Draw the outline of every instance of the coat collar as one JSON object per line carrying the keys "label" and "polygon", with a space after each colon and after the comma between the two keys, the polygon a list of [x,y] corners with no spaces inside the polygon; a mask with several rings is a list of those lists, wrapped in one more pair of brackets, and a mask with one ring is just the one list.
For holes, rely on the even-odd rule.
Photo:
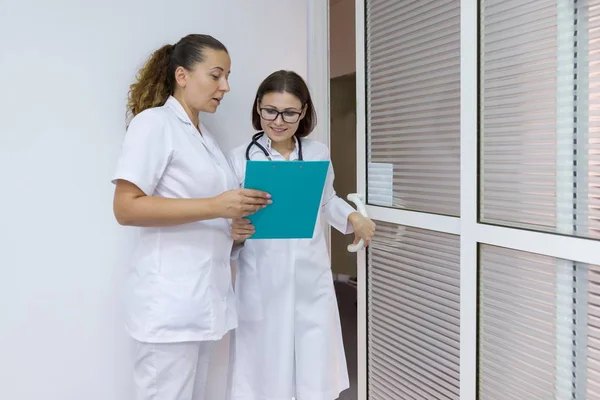
{"label": "coat collar", "polygon": [[[182,122],[191,127],[193,127],[193,124],[185,110],[181,104],[176,98],[171,95],[166,101],[164,106],[173,112],[176,117]],[[199,127],[203,138],[206,138],[215,143],[216,142],[212,135],[203,123],[199,121]],[[194,132],[196,129],[194,126]]]}
{"label": "coat collar", "polygon": [[188,115],[181,104],[176,98],[171,95],[167,100],[164,106],[172,111],[179,120],[189,125],[193,125],[193,124]]}
{"label": "coat collar", "polygon": [[[273,155],[273,151],[277,151],[273,149],[272,148],[272,142],[271,140],[265,132],[259,139],[258,142],[262,145],[268,150],[271,155]],[[294,151],[290,154],[290,159],[299,157],[298,156],[298,139],[294,135],[293,138],[295,142],[295,146]]]}

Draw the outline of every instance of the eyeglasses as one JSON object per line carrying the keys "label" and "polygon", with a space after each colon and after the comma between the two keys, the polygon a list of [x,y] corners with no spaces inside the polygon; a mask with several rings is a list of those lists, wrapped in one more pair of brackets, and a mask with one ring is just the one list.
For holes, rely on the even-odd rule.
{"label": "eyeglasses", "polygon": [[289,123],[297,123],[302,113],[293,111],[286,110],[281,112],[271,108],[261,108],[261,117],[265,120],[269,121],[273,121],[277,119],[281,115],[284,122]]}

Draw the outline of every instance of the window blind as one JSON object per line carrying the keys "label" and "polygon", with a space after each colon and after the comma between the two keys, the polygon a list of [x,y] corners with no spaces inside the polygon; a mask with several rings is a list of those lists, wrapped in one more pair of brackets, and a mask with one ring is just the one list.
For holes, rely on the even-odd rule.
{"label": "window blind", "polygon": [[597,399],[600,395],[600,267],[514,250],[485,245],[480,245],[479,362],[480,398],[492,400]]}
{"label": "window blind", "polygon": [[597,1],[535,0],[525,2],[518,0],[482,0],[481,5],[480,75],[481,131],[481,196],[480,201],[481,219],[485,222],[574,235],[600,238],[600,189],[598,177],[600,173],[599,145],[600,137],[596,110],[590,107],[590,98],[599,99],[598,87],[600,42],[597,31],[600,27]]}
{"label": "window blind", "polygon": [[573,337],[574,321],[573,264],[558,265],[554,258],[483,245],[480,249],[480,290],[479,373],[481,398],[493,400],[550,399],[565,399],[557,394],[557,390],[570,393],[572,385]]}
{"label": "window blind", "polygon": [[[368,202],[372,204],[447,215],[459,215],[460,141],[460,0],[424,0],[418,1],[366,0],[366,44],[368,187]],[[392,191],[392,200],[380,194]],[[380,176],[383,171],[389,171],[390,176]]]}
{"label": "window blind", "polygon": [[377,222],[377,232],[369,248],[368,257],[369,266],[368,273],[368,384],[369,398],[383,400],[414,399],[459,399],[460,261],[460,240],[458,236],[381,222]]}
{"label": "window blind", "polygon": [[[585,352],[585,357],[581,357],[583,365],[579,367],[579,375],[584,375],[579,377],[578,381],[582,387],[578,391],[577,399],[600,399],[600,266],[594,265],[589,265],[582,269],[582,277],[579,279],[583,282],[582,286],[588,289],[578,296],[580,307],[578,312],[586,322],[585,329],[582,329],[587,336],[577,342]],[[579,337],[584,336],[580,332]]]}
{"label": "window blind", "polygon": [[[587,21],[587,30],[582,31],[588,36],[582,39],[588,43],[587,52],[583,53],[587,60],[582,64],[588,68],[584,75],[587,79],[589,90],[586,96],[582,97],[588,101],[584,108],[588,113],[583,119],[587,126],[588,140],[582,142],[583,146],[589,145],[589,152],[582,148],[579,152],[588,155],[588,159],[581,162],[587,162],[588,168],[587,173],[584,177],[582,185],[588,184],[588,192],[584,199],[588,203],[584,205],[588,217],[582,219],[586,225],[588,236],[595,238],[600,238],[600,0],[587,0],[587,7],[577,8],[579,21]],[[585,81],[583,87],[585,88]]]}

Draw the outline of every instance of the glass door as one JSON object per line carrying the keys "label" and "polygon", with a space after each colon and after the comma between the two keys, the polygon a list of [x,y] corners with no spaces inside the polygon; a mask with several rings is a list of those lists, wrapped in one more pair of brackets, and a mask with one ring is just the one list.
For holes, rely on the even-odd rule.
{"label": "glass door", "polygon": [[507,0],[426,0],[420,1],[356,0],[357,83],[357,190],[365,201],[368,214],[379,225],[369,250],[360,252],[358,262],[358,315],[359,399],[568,399],[600,398],[600,198],[600,36],[600,1],[538,0],[527,2]]}

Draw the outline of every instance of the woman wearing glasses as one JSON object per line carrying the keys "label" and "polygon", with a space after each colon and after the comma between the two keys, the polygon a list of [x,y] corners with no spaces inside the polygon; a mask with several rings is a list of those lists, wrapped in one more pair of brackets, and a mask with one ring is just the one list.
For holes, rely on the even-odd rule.
{"label": "woman wearing glasses", "polygon": [[[371,220],[363,216],[336,195],[333,186],[333,169],[330,168],[324,190],[320,212],[312,239],[262,240],[243,242],[255,232],[247,219],[234,219],[232,225],[232,237],[242,247],[238,254],[236,288],[239,323],[233,339],[230,396],[231,400],[279,400],[295,398],[299,400],[333,400],[349,386],[340,322],[325,236],[321,223],[322,219],[344,234],[355,233],[355,243],[362,238],[367,246],[374,233],[375,225]],[[309,91],[303,79],[294,72],[278,71],[266,78],[260,86],[252,110],[253,127],[260,132],[254,135],[251,142],[236,149],[229,156],[239,183],[243,185],[246,160],[292,161],[297,160],[329,160],[329,152],[326,146],[316,141],[306,139],[316,124],[316,115]]]}

